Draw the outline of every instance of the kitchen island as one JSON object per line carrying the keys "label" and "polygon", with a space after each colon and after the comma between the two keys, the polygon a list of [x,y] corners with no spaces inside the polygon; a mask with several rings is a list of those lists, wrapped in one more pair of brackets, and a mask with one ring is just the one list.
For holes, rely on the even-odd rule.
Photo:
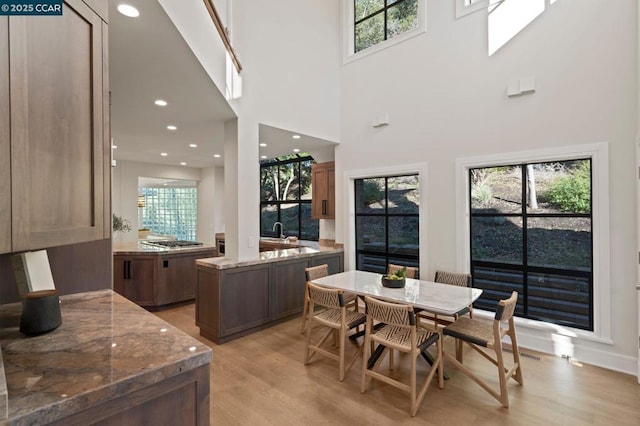
{"label": "kitchen island", "polygon": [[196,280],[195,260],[201,258],[209,258],[217,255],[216,246],[204,245],[174,248],[168,247],[160,247],[140,242],[127,243],[114,244],[113,250],[114,256],[113,270],[114,290],[139,305],[151,310],[156,310],[176,303],[190,301],[195,298]]}
{"label": "kitchen island", "polygon": [[18,331],[22,308],[19,303],[0,306],[0,337],[8,394],[8,425],[65,424],[158,424],[209,425],[209,370],[212,354],[208,347],[110,290],[91,292],[61,296],[62,325],[50,333],[28,338]]}
{"label": "kitchen island", "polygon": [[305,286],[305,268],[325,264],[329,265],[330,274],[344,271],[344,248],[333,246],[321,246],[316,242],[299,241],[296,248],[280,249],[260,252],[258,259],[246,261],[235,261],[225,257],[221,257],[197,260],[196,324],[200,329],[200,335],[216,343],[221,344],[301,314],[303,306]]}

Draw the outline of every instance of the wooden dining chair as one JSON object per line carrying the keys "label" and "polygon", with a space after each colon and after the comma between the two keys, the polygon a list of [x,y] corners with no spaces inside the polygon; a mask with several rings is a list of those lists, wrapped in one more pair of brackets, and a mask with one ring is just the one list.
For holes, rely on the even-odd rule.
{"label": "wooden dining chair", "polygon": [[[467,273],[452,272],[439,270],[436,270],[434,281],[438,283],[442,283],[446,284],[455,285],[463,287],[472,287],[472,276]],[[454,316],[454,320],[463,315],[468,313],[471,318],[473,318],[472,305],[467,306],[469,307],[457,312]]]}
{"label": "wooden dining chair", "polygon": [[[523,384],[523,377],[513,317],[518,297],[518,293],[514,291],[509,298],[499,301],[493,323],[489,323],[466,317],[462,317],[443,329],[444,335],[449,335],[469,345],[492,363],[497,366],[498,371],[500,391],[496,391],[464,365],[455,357],[445,351],[444,356],[463,372],[499,401],[505,407],[509,408],[509,401],[507,384],[508,378],[514,378],[518,383]],[[513,364],[510,369],[505,368],[502,339],[507,334],[511,341],[513,357]],[[495,354],[490,353],[487,349],[491,349]],[[501,326],[506,323],[506,328]]]}
{"label": "wooden dining chair", "polygon": [[[437,270],[435,274],[434,281],[438,283],[448,284],[463,287],[471,287],[472,280],[470,274]],[[451,315],[447,315],[431,313],[424,311],[419,311],[419,316],[423,319],[445,326],[455,322],[459,317],[468,313],[471,318],[472,316],[472,304]],[[463,353],[462,348],[462,342],[456,341],[456,355],[458,360],[462,362]]]}
{"label": "wooden dining chair", "polygon": [[[344,298],[344,292],[340,290],[321,287],[307,282],[307,288],[309,300],[309,318],[306,325],[305,345],[304,364],[309,364],[313,356],[317,353],[339,362],[339,380],[343,382],[345,374],[351,367],[362,350],[362,346],[358,346],[358,350],[350,360],[349,364],[345,366],[345,351],[348,331],[361,325],[367,320],[365,314],[351,310],[347,310]],[[334,331],[338,331],[338,355],[321,346]],[[316,343],[311,342],[312,333],[314,322],[329,329],[325,335]],[[325,309],[316,313],[316,305]]]}
{"label": "wooden dining chair", "polygon": [[[311,281],[320,278],[328,276],[328,264],[323,264],[317,266],[305,268],[305,276],[307,284]],[[303,306],[303,312],[301,326],[301,333],[305,333],[306,324],[308,317],[308,305],[309,301],[307,289],[305,287]],[[355,294],[345,293],[345,305],[349,308],[353,308],[357,311],[358,309],[357,298]]]}
{"label": "wooden dining chair", "polygon": [[[410,412],[412,417],[416,415],[417,411],[436,372],[438,372],[438,385],[440,389],[444,387],[443,372],[442,339],[437,331],[425,328],[418,322],[412,306],[404,304],[389,303],[366,295],[365,300],[367,318],[365,328],[365,338],[363,346],[363,363],[361,387],[361,392],[365,393],[371,378],[382,381],[410,394],[411,404]],[[409,354],[411,362],[410,380],[409,384],[402,382],[380,372],[377,368],[386,354],[394,350]],[[436,356],[429,372],[419,390],[417,388],[417,358],[424,350],[436,343]],[[372,343],[379,345],[372,357],[371,352]],[[381,328],[375,329],[374,322],[379,322],[385,324]]]}
{"label": "wooden dining chair", "polygon": [[[405,277],[414,279],[417,278],[418,274],[419,268],[407,266]],[[390,275],[394,274],[396,271],[401,270],[404,266],[405,265],[401,265],[393,264],[389,263],[388,266],[387,274]]]}
{"label": "wooden dining chair", "polygon": [[[454,285],[462,287],[471,287],[472,283],[472,279],[471,275],[466,273],[452,272],[437,270],[434,277],[434,282],[445,284]],[[437,323],[445,324],[449,324],[453,322],[459,317],[468,313],[471,318],[473,317],[472,304],[471,304],[450,316],[439,314],[440,315],[431,314],[430,318],[425,314],[428,319],[435,319]]]}

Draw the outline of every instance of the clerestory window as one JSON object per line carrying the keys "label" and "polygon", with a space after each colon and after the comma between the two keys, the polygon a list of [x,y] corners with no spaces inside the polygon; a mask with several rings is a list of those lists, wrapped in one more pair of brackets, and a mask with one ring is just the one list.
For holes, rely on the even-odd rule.
{"label": "clerestory window", "polygon": [[349,54],[354,54],[384,43],[389,40],[399,40],[405,35],[416,32],[419,28],[424,28],[423,10],[425,6],[425,0],[348,0],[350,7],[348,13],[348,22],[352,22],[351,29],[352,46],[349,50]]}

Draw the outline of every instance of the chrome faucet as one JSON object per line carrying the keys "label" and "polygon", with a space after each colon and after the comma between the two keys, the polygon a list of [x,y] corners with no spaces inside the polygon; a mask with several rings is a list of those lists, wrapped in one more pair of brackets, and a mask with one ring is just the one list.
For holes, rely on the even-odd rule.
{"label": "chrome faucet", "polygon": [[285,238],[284,232],[284,228],[282,223],[277,221],[278,222],[275,222],[273,226],[272,231],[276,231],[277,224],[278,225],[280,225],[280,238],[283,239]]}

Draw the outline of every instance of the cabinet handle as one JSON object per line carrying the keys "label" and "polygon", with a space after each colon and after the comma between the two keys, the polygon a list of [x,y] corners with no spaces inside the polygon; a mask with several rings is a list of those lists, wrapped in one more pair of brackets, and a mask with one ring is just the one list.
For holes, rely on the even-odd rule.
{"label": "cabinet handle", "polygon": [[322,215],[326,215],[327,213],[327,200],[322,200]]}
{"label": "cabinet handle", "polygon": [[131,279],[131,262],[129,259],[127,262],[126,260],[125,274],[125,278],[127,279]]}

